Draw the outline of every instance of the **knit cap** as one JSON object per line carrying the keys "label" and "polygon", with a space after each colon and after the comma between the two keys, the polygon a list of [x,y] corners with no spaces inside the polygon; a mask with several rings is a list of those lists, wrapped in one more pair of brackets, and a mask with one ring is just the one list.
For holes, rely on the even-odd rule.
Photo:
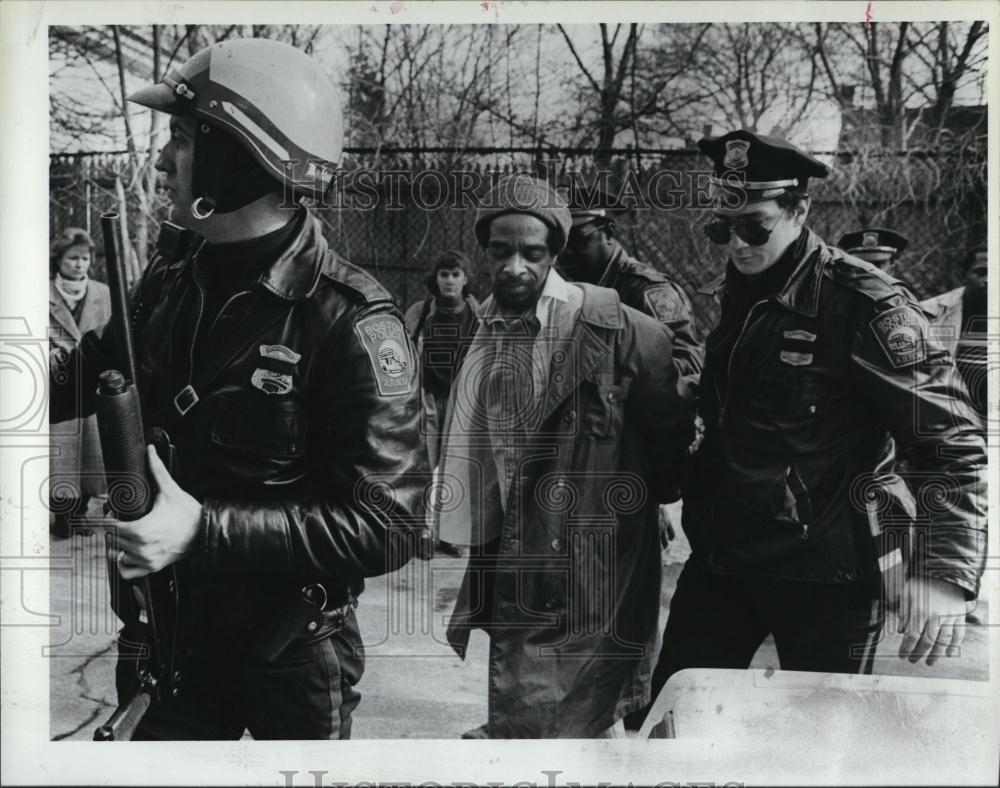
{"label": "knit cap", "polygon": [[488,243],[490,222],[499,216],[514,213],[525,213],[536,217],[556,232],[558,252],[564,249],[572,220],[566,201],[547,182],[523,173],[518,173],[501,179],[482,200],[478,208],[475,229],[480,246],[484,247]]}

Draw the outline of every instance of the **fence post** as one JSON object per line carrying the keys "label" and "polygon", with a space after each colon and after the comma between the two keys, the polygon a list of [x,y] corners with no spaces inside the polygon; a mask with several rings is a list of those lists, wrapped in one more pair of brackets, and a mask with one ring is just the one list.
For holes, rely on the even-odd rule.
{"label": "fence post", "polygon": [[92,187],[91,180],[91,162],[89,156],[82,159],[83,166],[82,168],[85,185],[85,214],[86,230],[89,236],[91,233]]}

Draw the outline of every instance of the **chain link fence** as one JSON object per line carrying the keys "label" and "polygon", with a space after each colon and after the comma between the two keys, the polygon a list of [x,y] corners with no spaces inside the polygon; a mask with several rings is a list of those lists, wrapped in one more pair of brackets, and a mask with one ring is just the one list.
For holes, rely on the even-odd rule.
{"label": "chain link fence", "polygon": [[[531,172],[559,185],[598,185],[637,207],[618,221],[619,237],[629,252],[675,278],[691,294],[700,330],[707,332],[717,319],[717,302],[697,290],[720,274],[725,262],[721,249],[712,245],[700,230],[707,217],[706,160],[696,151],[617,151],[598,169],[591,152],[578,149],[512,149],[379,151],[350,149],[330,200],[315,207],[331,246],[347,259],[372,272],[396,297],[403,309],[426,295],[423,279],[437,254],[447,249],[461,249],[473,262],[472,290],[481,297],[489,292],[489,278],[473,233],[476,201],[498,177],[514,172]],[[826,154],[833,175],[809,185],[813,201],[808,223],[823,239],[835,244],[843,233],[872,225],[891,227],[909,238],[909,246],[896,266],[896,274],[922,299],[957,285],[956,268],[970,247],[986,238],[986,158],[982,149],[963,147],[940,152]],[[102,211],[123,209],[131,238],[155,239],[159,221],[166,215],[166,201],[161,195],[144,205],[137,195],[151,162],[122,154],[54,155],[50,162],[50,229],[53,234],[68,226],[82,226],[96,236]],[[144,266],[148,251],[132,243],[138,269]],[[93,275],[104,278],[99,248]]]}

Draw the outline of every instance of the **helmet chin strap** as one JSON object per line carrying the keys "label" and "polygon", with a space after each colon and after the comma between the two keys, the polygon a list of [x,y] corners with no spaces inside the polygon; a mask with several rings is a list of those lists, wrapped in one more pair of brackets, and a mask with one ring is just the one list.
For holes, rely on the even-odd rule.
{"label": "helmet chin strap", "polygon": [[214,215],[230,213],[246,206],[268,193],[280,190],[280,181],[265,171],[237,141],[218,128],[199,120],[195,135],[192,186],[196,198],[190,207],[191,215],[197,220],[204,220]]}

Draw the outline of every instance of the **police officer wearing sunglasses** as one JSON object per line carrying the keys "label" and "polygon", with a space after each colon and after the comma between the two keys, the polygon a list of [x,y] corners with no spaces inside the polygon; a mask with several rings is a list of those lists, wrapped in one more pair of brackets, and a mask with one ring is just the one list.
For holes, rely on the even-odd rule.
{"label": "police officer wearing sunglasses", "polygon": [[[985,455],[979,416],[967,405],[962,380],[911,294],[896,279],[826,243],[804,225],[809,211],[808,179],[826,177],[827,166],[787,142],[740,130],[698,144],[714,165],[715,210],[704,231],[713,242],[725,247],[729,259],[716,291],[721,299],[721,320],[707,340],[699,403],[707,433],[692,458],[684,493],[683,524],[693,549],[674,594],[653,687],[654,696],[673,672],[690,667],[746,668],[767,634],[774,636],[782,669],[870,673],[883,624],[880,573],[904,559],[898,549],[887,550],[870,503],[892,480],[874,472],[889,434],[913,459],[918,478],[932,485],[948,480],[947,505],[925,506],[918,513],[926,554],[910,557],[900,599],[899,630],[904,633],[899,655],[914,662],[958,654],[963,638],[965,603],[978,595],[985,553]],[[926,505],[931,497],[917,489],[917,500]]]}

